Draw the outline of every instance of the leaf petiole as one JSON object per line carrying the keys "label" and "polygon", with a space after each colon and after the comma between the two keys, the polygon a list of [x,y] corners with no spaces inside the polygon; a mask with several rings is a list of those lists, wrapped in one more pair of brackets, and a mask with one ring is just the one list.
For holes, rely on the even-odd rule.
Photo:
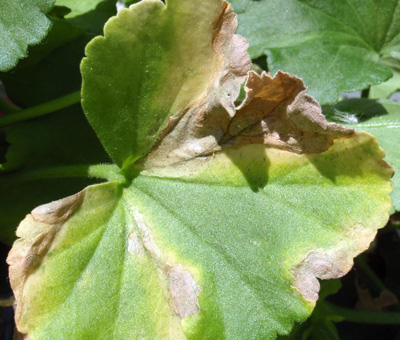
{"label": "leaf petiole", "polygon": [[370,267],[369,267],[364,258],[362,254],[356,258],[354,260],[355,265],[358,270],[363,273],[373,287],[376,292],[379,293],[387,289],[382,281],[376,275]]}
{"label": "leaf petiole", "polygon": [[63,166],[44,168],[26,171],[21,171],[17,173],[10,173],[9,175],[5,175],[0,179],[0,185],[3,179],[8,184],[14,181],[16,182],[55,178],[63,178],[82,177],[106,179],[107,180],[112,181],[116,180],[120,182],[125,182],[125,177],[120,174],[120,170],[115,164],[100,164],[98,165],[79,165]]}
{"label": "leaf petiole", "polygon": [[392,312],[371,312],[349,309],[337,306],[326,301],[321,304],[328,315],[334,315],[344,317],[345,321],[361,323],[376,324],[400,324],[400,313]]}
{"label": "leaf petiole", "polygon": [[21,110],[17,107],[13,105],[6,101],[4,97],[0,95],[0,112],[5,113],[3,114],[8,114],[20,111]]}
{"label": "leaf petiole", "polygon": [[45,103],[32,107],[15,112],[15,113],[0,117],[0,127],[8,126],[19,122],[28,120],[42,116],[64,108],[80,102],[81,98],[80,90],[67,95]]}

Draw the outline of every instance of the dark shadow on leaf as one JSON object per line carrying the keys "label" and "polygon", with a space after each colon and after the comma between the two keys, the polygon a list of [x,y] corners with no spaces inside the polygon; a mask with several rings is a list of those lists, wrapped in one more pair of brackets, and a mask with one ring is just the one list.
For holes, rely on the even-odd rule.
{"label": "dark shadow on leaf", "polygon": [[266,155],[264,145],[258,145],[250,148],[245,146],[235,150],[231,149],[226,151],[226,154],[235,166],[237,166],[245,178],[249,186],[254,192],[258,192],[258,191],[266,186],[268,182],[268,173],[270,165],[270,162]]}
{"label": "dark shadow on leaf", "polygon": [[97,5],[95,9],[78,16],[68,19],[69,22],[76,26],[80,27],[84,29],[88,32],[98,35],[99,34],[103,34],[103,28],[106,21],[112,16],[116,15],[116,2],[111,0],[104,0]]}
{"label": "dark shadow on leaf", "polygon": [[328,121],[345,124],[349,124],[354,125],[368,120],[368,119],[388,114],[388,112],[384,106],[376,100],[374,100],[363,98],[350,98],[342,101],[333,106],[323,106],[323,112],[326,117]]}
{"label": "dark shadow on leaf", "polygon": [[[379,153],[377,144],[371,138],[360,140],[360,143],[355,143],[351,145],[338,147],[333,146],[327,151],[321,154],[314,154],[306,156],[319,172],[322,175],[335,184],[337,181],[337,177],[342,176],[353,178],[363,176],[365,170],[371,171],[371,166],[378,166],[378,162],[374,163],[371,162],[371,158],[377,151]],[[377,167],[377,172],[382,172],[378,169]]]}

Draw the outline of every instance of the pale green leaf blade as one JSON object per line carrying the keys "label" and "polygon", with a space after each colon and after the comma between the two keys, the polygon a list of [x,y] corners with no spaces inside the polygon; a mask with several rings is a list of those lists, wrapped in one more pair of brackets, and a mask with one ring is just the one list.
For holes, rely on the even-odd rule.
{"label": "pale green leaf blade", "polygon": [[53,7],[55,0],[1,0],[0,5],[0,71],[7,71],[13,68],[21,58],[26,57],[28,46],[37,44],[45,38],[51,26],[51,21],[44,15]]}
{"label": "pale green leaf blade", "polygon": [[395,171],[393,179],[394,189],[391,195],[393,201],[394,209],[400,210],[400,140],[400,103],[388,100],[349,99],[340,102],[325,112],[328,119],[344,124],[349,127],[359,130],[363,130],[375,135],[380,145],[384,150],[386,154],[385,160],[392,165]]}
{"label": "pale green leaf blade", "polygon": [[301,77],[309,89],[310,94],[323,104],[336,102],[340,96],[340,92],[352,92],[388,80],[393,73],[382,61],[388,56],[399,50],[400,34],[400,8],[398,0],[385,1],[384,6],[380,0],[365,1],[359,0],[330,0],[326,1],[304,0],[290,0],[286,1],[274,0],[249,1],[244,0],[232,0],[233,8],[238,12],[239,32],[250,42],[249,52],[252,58],[266,55],[269,69],[274,73],[279,69]]}
{"label": "pale green leaf blade", "polygon": [[[161,169],[149,169],[134,179],[128,188],[112,183],[90,187],[76,196],[35,209],[20,225],[18,234],[21,238],[14,246],[9,258],[12,284],[18,301],[17,320],[20,331],[28,333],[32,340],[47,338],[89,339],[227,339],[231,340],[274,339],[277,333],[289,333],[294,321],[302,321],[310,314],[318,296],[318,282],[314,276],[327,279],[344,275],[352,267],[352,258],[368,247],[378,229],[386,223],[391,205],[389,197],[391,169],[382,161],[383,152],[370,134],[360,133],[353,137],[337,139],[331,149],[319,155],[301,155],[260,145],[251,145]],[[260,184],[258,190],[252,190],[248,183]],[[37,261],[26,263],[36,253]]]}
{"label": "pale green leaf blade", "polygon": [[[149,0],[141,2],[119,12],[118,17],[110,19],[105,28],[105,37],[98,37],[88,44],[86,51],[87,57],[83,60],[81,68],[83,78],[82,103],[89,121],[113,160],[121,167],[128,168],[138,159],[144,156],[150,151],[159,135],[166,127],[171,128],[194,104],[202,101],[211,90],[225,91],[233,111],[233,102],[239,94],[239,89],[250,66],[246,52],[247,42],[233,34],[237,27],[235,17],[229,5],[223,0],[192,1],[170,0],[164,5],[160,0]],[[236,68],[229,77],[225,77],[231,68]],[[229,89],[222,88],[225,82],[229,82]],[[238,68],[237,62],[244,64]],[[242,47],[235,50],[236,44]]]}

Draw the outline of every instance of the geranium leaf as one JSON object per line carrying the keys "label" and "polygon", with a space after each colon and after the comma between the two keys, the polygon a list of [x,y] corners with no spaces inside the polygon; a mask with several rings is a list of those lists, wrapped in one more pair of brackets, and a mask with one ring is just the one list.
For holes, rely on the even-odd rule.
{"label": "geranium leaf", "polygon": [[336,102],[340,96],[340,91],[351,92],[381,83],[391,77],[391,70],[381,61],[400,50],[400,12],[399,0],[386,1],[383,7],[381,1],[339,0],[316,1],[312,0],[290,0],[286,1],[274,0],[249,1],[244,0],[232,0],[233,7],[239,14],[239,31],[250,43],[249,52],[252,58],[268,55],[268,66],[273,73],[282,70],[301,77],[309,88],[309,92],[321,103],[329,103]]}
{"label": "geranium leaf", "polygon": [[394,189],[391,195],[394,207],[398,212],[400,208],[400,150],[398,146],[400,145],[400,103],[388,100],[349,99],[341,102],[332,107],[325,110],[328,119],[341,123],[358,130],[363,130],[375,135],[379,143],[386,153],[386,159],[393,167],[395,171],[393,179]]}
{"label": "geranium leaf", "polygon": [[[337,140],[328,152],[317,155],[301,155],[260,145],[252,145],[187,162],[183,167],[148,171],[133,180],[127,189],[112,183],[90,187],[78,195],[37,208],[19,225],[18,236],[22,238],[15,244],[8,260],[11,265],[10,275],[18,305],[16,318],[19,329],[34,340],[46,338],[91,339],[205,339],[273,339],[277,333],[288,333],[294,320],[302,321],[309,315],[318,296],[318,282],[314,277],[329,278],[343,276],[352,267],[352,258],[369,245],[378,228],[385,224],[391,204],[389,197],[391,169],[385,167],[381,160],[383,153],[370,135],[360,134],[355,137]],[[267,184],[256,192],[248,186],[249,170],[254,178],[268,178]]]}
{"label": "geranium leaf", "polygon": [[87,49],[87,58],[82,64],[84,106],[87,116],[110,155],[124,171],[114,170],[124,179],[89,187],[76,195],[35,208],[20,225],[17,233],[19,237],[9,255],[10,279],[17,300],[16,321],[18,329],[32,340],[65,338],[72,339],[271,339],[289,332],[294,321],[303,321],[311,312],[318,298],[319,284],[317,278],[326,279],[340,277],[350,270],[354,256],[367,248],[380,227],[384,226],[389,216],[392,168],[382,160],[384,153],[373,136],[326,121],[317,102],[306,93],[305,84],[298,78],[279,71],[274,78],[250,72],[245,87],[246,97],[238,108],[234,104],[250,65],[245,40],[235,35],[236,18],[225,1],[195,1],[171,0],[164,5],[161,1],[148,0],[132,6],[107,23],[104,36],[92,41]]}
{"label": "geranium leaf", "polygon": [[21,58],[26,57],[26,53],[28,46],[37,44],[46,36],[51,26],[51,21],[44,15],[53,7],[55,0],[2,0],[0,3],[0,71],[7,71],[13,68]]}

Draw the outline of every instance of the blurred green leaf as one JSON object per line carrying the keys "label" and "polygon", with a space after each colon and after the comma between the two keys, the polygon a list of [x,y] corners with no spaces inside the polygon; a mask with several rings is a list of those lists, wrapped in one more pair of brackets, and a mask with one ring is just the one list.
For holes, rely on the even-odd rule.
{"label": "blurred green leaf", "polygon": [[7,171],[22,168],[27,168],[68,165],[81,164],[94,164],[110,162],[110,160],[95,134],[86,119],[80,107],[77,105],[38,119],[16,125],[7,131],[7,140],[10,145],[6,155],[7,162],[0,166],[0,170]]}
{"label": "blurred green leaf", "polygon": [[381,0],[366,1],[362,0],[283,0],[232,0],[232,5],[239,15],[239,33],[249,40],[250,45],[249,52],[252,58],[267,54],[269,70],[274,73],[279,69],[301,77],[309,88],[309,92],[322,104],[336,102],[340,96],[340,92],[352,92],[388,80],[392,75],[392,70],[380,61],[400,51],[400,11],[399,0],[388,0],[383,4]]}
{"label": "blurred green leaf", "polygon": [[0,5],[0,71],[7,71],[12,69],[17,63],[19,59],[27,56],[27,50],[28,46],[37,44],[45,38],[51,26],[51,22],[45,15],[53,6],[55,0],[1,0]]}

